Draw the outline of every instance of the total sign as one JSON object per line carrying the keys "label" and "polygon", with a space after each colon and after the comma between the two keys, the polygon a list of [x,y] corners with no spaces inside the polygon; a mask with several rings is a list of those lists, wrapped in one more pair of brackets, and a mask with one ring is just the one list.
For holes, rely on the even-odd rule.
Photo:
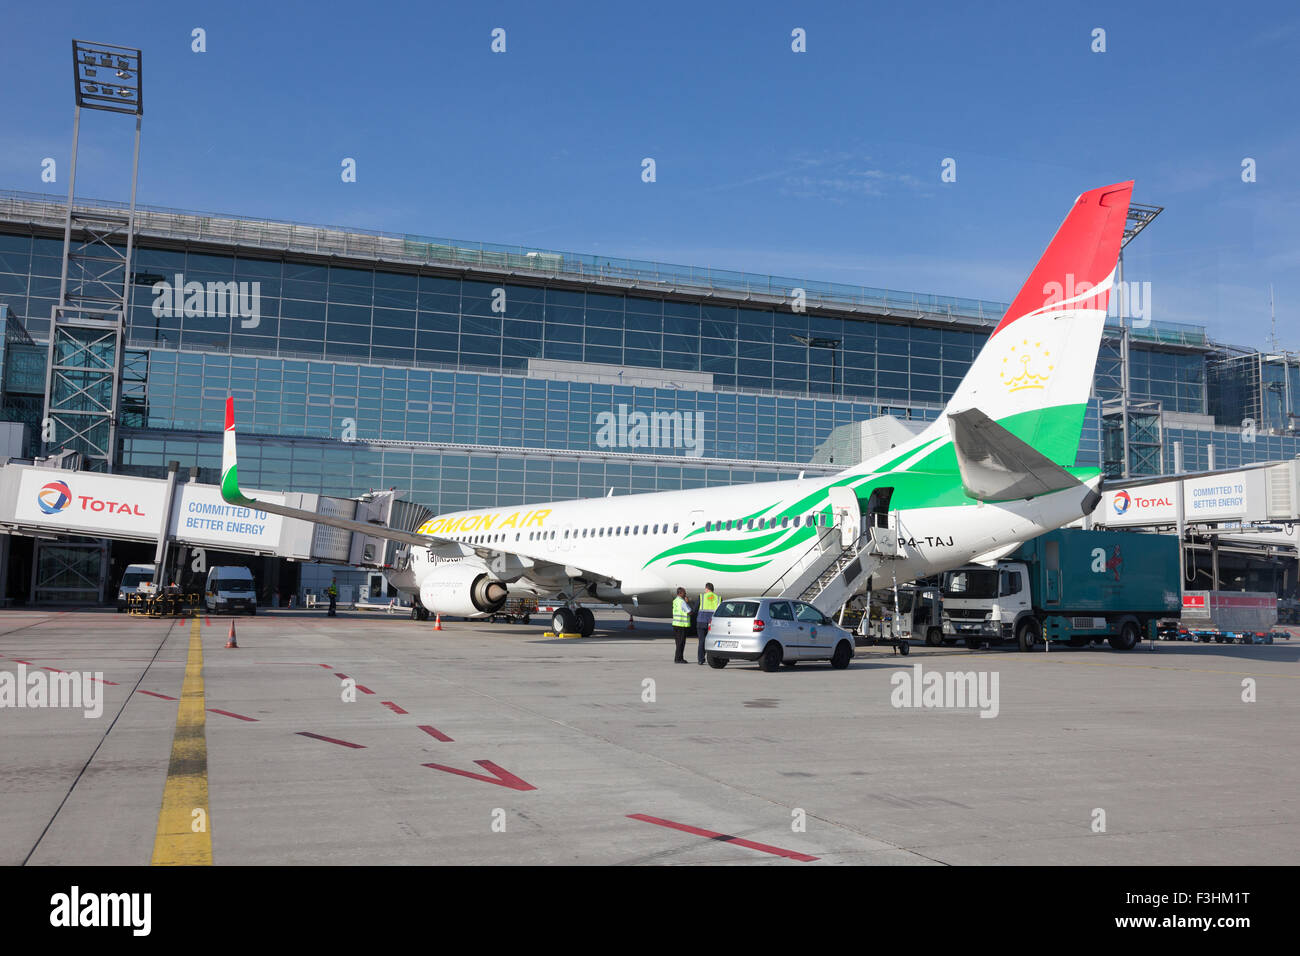
{"label": "total sign", "polygon": [[16,519],[52,528],[96,532],[111,532],[126,536],[156,537],[161,526],[162,482],[67,470],[34,468],[23,471],[15,511]]}
{"label": "total sign", "polygon": [[1173,482],[1123,490],[1105,492],[1101,510],[1095,517],[1098,523],[1110,526],[1133,524],[1166,523],[1176,523],[1175,495]]}

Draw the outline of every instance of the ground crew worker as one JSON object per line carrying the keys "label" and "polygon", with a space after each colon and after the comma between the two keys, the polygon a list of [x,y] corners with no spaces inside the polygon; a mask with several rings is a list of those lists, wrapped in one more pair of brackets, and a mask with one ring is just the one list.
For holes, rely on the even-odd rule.
{"label": "ground crew worker", "polygon": [[686,590],[682,587],[678,587],[672,606],[672,618],[676,648],[674,662],[685,663],[684,654],[685,642],[690,633],[690,623],[691,609],[686,597]]}
{"label": "ground crew worker", "polygon": [[327,616],[337,616],[336,609],[338,591],[336,583],[337,578],[332,578],[331,583],[326,590],[328,598],[329,604]]}
{"label": "ground crew worker", "polygon": [[701,665],[705,664],[705,641],[711,619],[721,599],[714,591],[712,583],[706,583],[704,592],[699,598],[697,622],[698,636],[698,642],[697,663]]}

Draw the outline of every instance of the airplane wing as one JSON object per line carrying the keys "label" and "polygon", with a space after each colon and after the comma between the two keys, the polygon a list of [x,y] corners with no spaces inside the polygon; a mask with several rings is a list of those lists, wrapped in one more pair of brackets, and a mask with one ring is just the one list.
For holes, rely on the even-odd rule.
{"label": "airplane wing", "polygon": [[[249,497],[239,488],[233,398],[228,396],[226,404],[221,485],[221,495],[227,503],[372,536],[384,538],[423,548],[451,545],[471,550],[475,555],[489,561],[501,555],[511,556],[523,562],[526,568],[553,565],[557,567],[571,566],[572,562],[551,562],[499,548],[465,542],[442,536],[395,529],[381,523],[361,521],[319,513]],[[610,579],[613,575],[588,568],[577,568],[597,579]]]}

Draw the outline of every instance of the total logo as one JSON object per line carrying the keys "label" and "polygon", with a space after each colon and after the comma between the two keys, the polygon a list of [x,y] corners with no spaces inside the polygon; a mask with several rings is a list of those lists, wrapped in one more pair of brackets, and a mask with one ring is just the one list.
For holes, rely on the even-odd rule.
{"label": "total logo", "polygon": [[37,499],[40,509],[47,515],[57,514],[67,508],[71,501],[72,496],[68,485],[62,481],[53,481],[43,486],[37,493]]}
{"label": "total logo", "polygon": [[1117,515],[1124,515],[1131,507],[1137,510],[1152,508],[1172,508],[1174,503],[1167,497],[1150,497],[1132,496],[1126,491],[1120,491],[1113,497],[1113,509]]}
{"label": "total logo", "polygon": [[37,493],[37,503],[43,513],[47,515],[60,514],[76,501],[81,512],[104,513],[114,515],[131,515],[139,517],[146,517],[139,504],[101,499],[87,495],[74,496],[68,484],[63,481],[52,481],[41,487]]}

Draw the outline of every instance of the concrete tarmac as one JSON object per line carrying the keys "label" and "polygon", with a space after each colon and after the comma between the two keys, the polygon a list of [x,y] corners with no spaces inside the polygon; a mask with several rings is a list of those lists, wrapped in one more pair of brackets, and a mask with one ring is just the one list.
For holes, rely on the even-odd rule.
{"label": "concrete tarmac", "polygon": [[[1266,647],[1161,643],[1121,654],[1104,646],[1029,654],[1003,650],[861,648],[846,672],[810,663],[768,674],[747,663],[714,668],[674,663],[669,627],[609,615],[590,639],[544,639],[548,621],[519,626],[444,621],[444,630],[380,612],[273,611],[235,619],[239,649],[225,649],[230,617],[202,619],[207,806],[213,861],[220,864],[1294,864],[1300,861],[1300,665],[1300,638]],[[19,669],[102,674],[103,714],[92,718],[71,707],[0,707],[0,864],[148,864],[152,858],[191,632],[191,621],[138,619],[109,611],[0,611],[0,678]],[[920,673],[971,673],[997,683],[997,716],[985,719],[976,708],[894,706]]]}

